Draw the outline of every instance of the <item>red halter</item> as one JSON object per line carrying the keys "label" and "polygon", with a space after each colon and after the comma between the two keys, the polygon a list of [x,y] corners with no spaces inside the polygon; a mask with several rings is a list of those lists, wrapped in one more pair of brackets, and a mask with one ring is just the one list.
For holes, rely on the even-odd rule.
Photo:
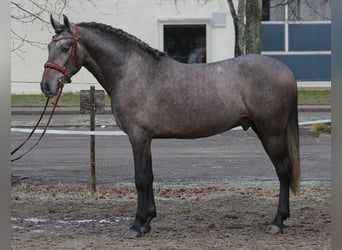
{"label": "red halter", "polygon": [[[66,80],[67,83],[71,83],[70,66],[71,68],[72,61],[75,56],[77,57],[76,50],[77,50],[77,46],[79,39],[78,29],[76,25],[73,25],[74,31],[74,36],[69,35],[56,38],[53,38],[52,41],[57,41],[65,39],[72,39],[75,41],[74,42],[71,53],[66,65],[63,67],[52,62],[48,61],[44,64],[44,68],[51,68],[60,72],[61,72]],[[76,62],[78,68],[78,59]]]}

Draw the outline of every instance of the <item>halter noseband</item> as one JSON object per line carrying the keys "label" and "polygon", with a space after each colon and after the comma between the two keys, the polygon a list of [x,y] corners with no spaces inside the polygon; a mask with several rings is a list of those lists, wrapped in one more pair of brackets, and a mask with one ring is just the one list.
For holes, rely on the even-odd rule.
{"label": "halter noseband", "polygon": [[[44,68],[51,68],[60,72],[64,75],[62,77],[58,79],[59,83],[61,83],[63,79],[66,80],[66,83],[71,83],[71,78],[70,69],[72,62],[72,61],[75,56],[77,57],[76,51],[77,49],[77,45],[79,40],[79,36],[78,29],[76,25],[73,25],[74,31],[74,36],[69,35],[67,36],[63,36],[56,38],[52,38],[52,41],[57,41],[67,39],[73,39],[74,41],[71,53],[66,65],[63,67],[59,65],[52,62],[48,61],[44,64]],[[78,59],[76,62],[78,68]]]}

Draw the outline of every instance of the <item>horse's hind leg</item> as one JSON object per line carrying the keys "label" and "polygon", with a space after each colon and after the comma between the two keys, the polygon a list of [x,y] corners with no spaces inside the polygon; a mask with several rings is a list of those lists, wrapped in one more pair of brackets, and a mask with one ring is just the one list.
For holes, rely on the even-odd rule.
{"label": "horse's hind leg", "polygon": [[278,178],[280,182],[280,187],[278,208],[274,219],[271,224],[266,229],[266,233],[274,234],[281,233],[284,226],[283,221],[288,218],[290,214],[289,205],[289,193],[291,178],[292,165],[289,156],[286,140],[286,135],[285,133],[274,135],[270,135],[266,129],[264,133],[255,130],[255,127],[254,129],[261,140],[266,152],[269,156],[275,168]]}
{"label": "horse's hind leg", "polygon": [[125,236],[127,238],[136,238],[142,236],[147,233],[151,231],[150,222],[156,215],[156,210],[154,197],[153,190],[153,174],[152,170],[151,149],[151,140],[152,139],[140,136],[138,138],[134,138],[130,137],[130,141],[132,146],[133,152],[135,172],[135,182],[136,188],[138,195],[138,204],[137,208],[136,217],[134,223],[130,229]]}

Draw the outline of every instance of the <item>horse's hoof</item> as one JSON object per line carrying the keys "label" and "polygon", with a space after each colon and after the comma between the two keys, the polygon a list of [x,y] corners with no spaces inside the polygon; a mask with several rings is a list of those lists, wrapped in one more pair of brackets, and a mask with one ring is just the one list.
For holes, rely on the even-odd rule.
{"label": "horse's hoof", "polygon": [[273,235],[282,233],[283,232],[282,228],[278,227],[280,226],[274,225],[273,224],[268,226],[267,226],[265,231],[267,232],[265,233],[271,234]]}
{"label": "horse's hoof", "polygon": [[140,231],[142,235],[144,235],[150,232],[151,230],[151,226],[148,224],[144,224],[144,225],[140,227]]}
{"label": "horse's hoof", "polygon": [[130,229],[126,234],[124,237],[124,238],[129,239],[134,239],[142,236],[142,233],[134,229]]}
{"label": "horse's hoof", "polygon": [[141,226],[139,231],[133,228],[132,228],[128,231],[124,237],[125,238],[129,239],[133,239],[144,236],[146,234],[150,232],[151,231],[151,227],[148,225],[145,225]]}

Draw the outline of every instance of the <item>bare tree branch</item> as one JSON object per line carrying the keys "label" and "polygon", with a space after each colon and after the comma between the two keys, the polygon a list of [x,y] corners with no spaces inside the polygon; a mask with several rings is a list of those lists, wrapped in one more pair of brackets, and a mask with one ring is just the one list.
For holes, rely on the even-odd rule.
{"label": "bare tree branch", "polygon": [[[85,3],[90,4],[91,7],[102,14],[106,14],[98,7],[95,0],[78,0],[79,4],[74,5],[76,1],[66,0],[42,0],[38,1],[34,0],[11,0],[11,19],[14,23],[31,24],[35,24],[40,23],[42,28],[46,28],[50,26],[50,21],[45,19],[51,14],[57,15],[60,17],[65,10],[70,10],[74,11],[74,8],[71,6],[83,6]],[[16,53],[18,55],[24,52],[24,47],[27,43],[27,45],[34,46],[40,48],[45,48],[47,44],[32,40],[27,38],[26,34],[19,34],[22,32],[18,32],[14,29],[19,25],[12,25],[11,34],[12,43],[12,47],[11,51]]]}
{"label": "bare tree branch", "polygon": [[[12,1],[11,0],[11,4],[18,8],[19,10],[23,11],[23,12],[28,14],[29,15],[24,17],[27,18],[33,18],[29,21],[31,22],[35,19],[37,19],[44,23],[48,24],[48,22],[44,20],[40,17],[40,14],[43,12],[33,13],[33,12],[28,10],[24,8],[19,4]],[[43,9],[42,11],[44,11]]]}
{"label": "bare tree branch", "polygon": [[61,7],[59,12],[58,15],[61,16],[63,12],[66,7],[67,3],[67,0],[63,0],[65,1],[62,1],[62,7]]}

